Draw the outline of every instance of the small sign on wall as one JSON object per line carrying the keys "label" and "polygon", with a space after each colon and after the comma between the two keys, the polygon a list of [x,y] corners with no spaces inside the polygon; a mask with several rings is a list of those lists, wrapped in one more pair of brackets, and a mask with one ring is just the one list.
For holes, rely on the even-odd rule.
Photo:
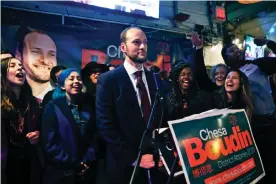
{"label": "small sign on wall", "polygon": [[216,20],[220,22],[224,22],[226,19],[226,15],[225,8],[220,6],[216,6]]}

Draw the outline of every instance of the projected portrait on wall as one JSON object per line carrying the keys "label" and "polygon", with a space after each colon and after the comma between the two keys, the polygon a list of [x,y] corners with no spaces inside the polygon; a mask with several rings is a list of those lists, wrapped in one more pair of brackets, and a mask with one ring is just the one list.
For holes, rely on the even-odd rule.
{"label": "projected portrait on wall", "polygon": [[36,30],[32,30],[32,31],[27,28],[20,28],[18,34],[17,33],[18,38],[17,43],[16,57],[21,60],[25,69],[26,73],[26,77],[27,81],[31,87],[33,95],[39,100],[42,100],[47,92],[53,89],[52,85],[50,83],[50,72],[53,66],[57,66],[57,62],[56,51],[57,53],[56,45],[52,38],[45,33],[41,31]]}

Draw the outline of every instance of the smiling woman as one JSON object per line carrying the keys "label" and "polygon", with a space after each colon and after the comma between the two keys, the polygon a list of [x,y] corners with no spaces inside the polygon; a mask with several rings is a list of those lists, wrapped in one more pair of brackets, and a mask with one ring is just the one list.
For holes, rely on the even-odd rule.
{"label": "smiling woman", "polygon": [[15,85],[22,86],[24,84],[25,80],[25,76],[26,74],[22,64],[20,61],[14,58],[11,58],[8,65],[7,74],[7,79],[13,87]]}
{"label": "smiling woman", "polygon": [[165,97],[168,109],[167,110],[169,120],[173,120],[183,118],[190,115],[202,112],[208,110],[212,108],[212,104],[211,97],[208,93],[198,88],[196,82],[193,77],[193,73],[190,66],[187,64],[180,63],[179,65],[175,67],[172,71],[171,78],[173,86],[172,92]]}
{"label": "smiling woman", "polygon": [[96,170],[96,151],[95,142],[96,140],[94,114],[92,109],[84,97],[83,93],[81,92],[83,85],[79,74],[76,69],[69,68],[62,71],[58,77],[57,81],[58,85],[55,90],[53,96],[53,100],[46,105],[42,118],[42,142],[45,152],[45,157],[47,161],[47,165],[45,169],[44,178],[44,184],[53,183],[57,183],[61,180],[68,184],[75,184],[77,179],[80,184],[83,182],[94,183],[97,174]]}
{"label": "smiling woman", "polygon": [[245,110],[250,121],[252,116],[253,110],[252,93],[249,84],[247,76],[242,72],[239,70],[230,70],[226,78],[224,88],[223,88],[219,91],[215,93],[214,97],[215,107],[220,109],[222,108],[241,109],[245,109]]}
{"label": "smiling woman", "polygon": [[55,99],[66,96],[67,100],[71,101],[72,100],[74,101],[81,92],[83,85],[81,78],[77,70],[72,68],[70,68],[63,70],[59,75],[57,81],[58,86],[55,89],[53,93],[53,99]]}
{"label": "smiling woman", "polygon": [[[40,115],[40,110],[37,101],[32,95],[31,89],[27,82],[25,82],[25,71],[21,62],[15,58],[10,57],[1,60],[1,154],[2,182],[7,180],[7,183],[31,183],[29,184],[39,183],[40,171],[38,156],[37,144],[40,139],[39,123]],[[15,174],[18,177],[14,177]]]}

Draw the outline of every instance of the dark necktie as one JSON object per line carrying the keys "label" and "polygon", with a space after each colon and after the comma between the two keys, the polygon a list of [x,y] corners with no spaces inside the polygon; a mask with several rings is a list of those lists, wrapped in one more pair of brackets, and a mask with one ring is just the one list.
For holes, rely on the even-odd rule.
{"label": "dark necktie", "polygon": [[42,102],[43,101],[39,98],[36,98],[38,104],[41,104]]}
{"label": "dark necktie", "polygon": [[151,106],[149,100],[148,94],[144,83],[142,79],[142,72],[144,71],[137,71],[135,74],[137,78],[137,88],[139,89],[139,93],[141,101],[141,106],[143,114],[143,117],[146,123],[147,123],[151,112]]}

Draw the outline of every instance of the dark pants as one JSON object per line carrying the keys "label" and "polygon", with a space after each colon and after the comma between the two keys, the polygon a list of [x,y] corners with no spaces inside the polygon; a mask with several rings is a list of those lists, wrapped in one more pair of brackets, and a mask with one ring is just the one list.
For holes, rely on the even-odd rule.
{"label": "dark pants", "polygon": [[97,165],[92,164],[90,167],[86,172],[85,174],[81,175],[81,176],[76,174],[76,169],[72,168],[73,169],[67,169],[50,166],[46,167],[45,170],[43,177],[43,184],[93,184],[96,182],[97,174]]}
{"label": "dark pants", "polygon": [[30,184],[30,164],[28,159],[22,159],[8,156],[7,165],[7,176],[7,184],[14,184],[18,183],[23,184]]}
{"label": "dark pants", "polygon": [[253,116],[251,125],[252,127],[252,131],[261,157],[266,175],[260,182],[261,184],[264,183],[264,184],[269,183],[276,183],[276,179],[274,166],[276,165],[276,161],[275,157],[276,151],[275,152],[276,142],[276,119],[272,116]]}
{"label": "dark pants", "polygon": [[[133,184],[165,184],[167,180],[168,175],[164,172],[162,172],[158,169],[151,169],[149,174],[147,169],[145,169],[139,168],[139,172],[137,176],[135,178]],[[122,180],[120,184],[125,184],[129,183],[131,178],[132,170],[132,168],[128,174],[128,178],[127,176],[123,182]],[[108,178],[108,184],[119,184],[118,182],[113,182],[115,181],[111,179],[113,178]],[[149,175],[150,177],[150,183],[149,180]]]}
{"label": "dark pants", "polygon": [[72,169],[63,169],[55,167],[54,167],[49,166],[45,168],[43,178],[43,184],[75,184],[76,181],[75,176],[75,171]]}

